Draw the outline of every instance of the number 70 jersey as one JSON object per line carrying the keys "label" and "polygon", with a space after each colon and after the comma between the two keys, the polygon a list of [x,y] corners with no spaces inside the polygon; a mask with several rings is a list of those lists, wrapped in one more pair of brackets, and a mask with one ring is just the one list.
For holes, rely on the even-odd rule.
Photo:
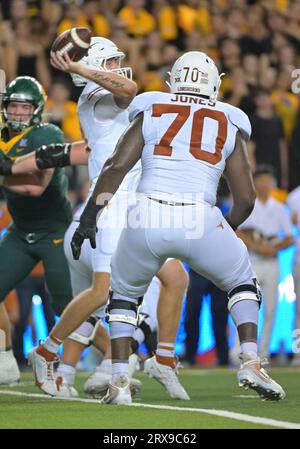
{"label": "number 70 jersey", "polygon": [[142,176],[137,190],[153,198],[179,200],[200,194],[204,201],[214,205],[216,200],[216,193],[220,177],[225,168],[226,160],[234,150],[236,137],[238,130],[248,140],[251,134],[251,126],[247,115],[239,109],[223,102],[211,102],[196,95],[173,94],[157,92],[149,92],[136,96],[129,108],[129,118],[131,122],[139,113],[143,112],[143,128],[144,146],[142,154]]}

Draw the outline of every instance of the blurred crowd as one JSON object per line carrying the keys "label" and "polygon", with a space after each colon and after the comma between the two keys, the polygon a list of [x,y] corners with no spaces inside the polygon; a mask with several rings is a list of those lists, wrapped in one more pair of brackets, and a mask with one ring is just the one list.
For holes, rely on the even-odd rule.
{"label": "blurred crowd", "polygon": [[49,54],[52,42],[58,34],[72,27],[88,26],[94,34],[112,39],[128,55],[125,64],[131,66],[140,92],[152,90],[167,90],[168,71],[176,59],[183,51],[198,50],[207,52],[218,64],[220,72],[224,73],[220,94],[221,99],[241,108],[250,116],[253,127],[253,134],[250,150],[252,164],[265,163],[272,165],[275,170],[279,187],[290,190],[300,184],[300,152],[298,146],[299,120],[299,74],[295,69],[300,66],[300,0],[294,0],[134,0],[25,0],[2,0],[2,17],[0,29],[0,61],[9,82],[18,75],[30,75],[36,77],[45,87],[48,97],[45,119],[61,125],[67,140],[73,141],[80,138],[80,129],[76,113],[76,103],[80,90],[72,85],[70,77],[52,68],[49,63]]}
{"label": "blurred crowd", "polygon": [[[27,75],[35,77],[43,84],[48,96],[44,120],[60,125],[67,141],[75,141],[82,138],[76,110],[76,102],[81,90],[74,86],[69,75],[58,71],[49,65],[50,48],[56,36],[71,27],[90,27],[94,36],[102,36],[113,40],[126,55],[125,65],[131,67],[140,92],[156,90],[167,91],[168,72],[174,62],[182,52],[198,50],[208,53],[216,62],[223,75],[219,98],[242,109],[249,115],[253,130],[249,151],[250,160],[254,171],[256,165],[267,164],[273,167],[278,187],[278,198],[284,201],[288,192],[300,185],[300,111],[299,106],[300,70],[300,0],[88,0],[1,0],[0,43],[0,67],[5,70],[7,82],[19,75]],[[70,197],[76,205],[82,199],[86,172],[80,169],[70,169],[68,173],[70,180]]]}

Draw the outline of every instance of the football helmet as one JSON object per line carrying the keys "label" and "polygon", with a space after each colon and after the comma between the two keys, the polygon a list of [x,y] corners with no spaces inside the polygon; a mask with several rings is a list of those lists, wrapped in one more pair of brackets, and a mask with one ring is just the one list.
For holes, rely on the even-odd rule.
{"label": "football helmet", "polygon": [[[121,67],[121,60],[125,58],[125,54],[110,40],[102,37],[92,37],[90,46],[88,52],[87,56],[83,57],[79,62],[79,63],[88,67],[89,68],[104,71],[114,72],[119,74],[127,78],[132,79],[132,69],[129,67]],[[71,74],[73,82],[77,87],[84,86],[88,80],[81,76],[77,74]],[[119,62],[119,67],[115,69],[107,69],[106,65],[106,61],[113,58],[117,58]]]}
{"label": "football helmet", "polygon": [[196,51],[192,51],[184,54],[175,61],[170,73],[170,81],[168,84],[172,93],[193,93],[209,97],[210,101],[216,101],[221,81],[221,76],[215,63],[209,56],[202,52]]}
{"label": "football helmet", "polygon": [[[8,84],[2,96],[2,115],[3,123],[6,124],[9,129],[16,132],[21,132],[31,125],[36,125],[40,123],[42,119],[42,114],[45,104],[46,98],[46,94],[42,86],[35,78],[27,76],[20,76]],[[22,121],[10,120],[8,116],[7,109],[8,104],[13,101],[14,102],[30,103],[35,108],[32,115],[30,115],[26,121]]]}

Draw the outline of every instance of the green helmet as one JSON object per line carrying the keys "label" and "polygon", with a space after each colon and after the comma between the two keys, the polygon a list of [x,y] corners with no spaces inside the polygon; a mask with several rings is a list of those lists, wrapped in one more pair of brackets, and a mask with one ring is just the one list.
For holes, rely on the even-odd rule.
{"label": "green helmet", "polygon": [[[8,84],[2,96],[2,108],[3,122],[6,123],[9,129],[16,132],[23,132],[27,127],[38,124],[41,122],[43,111],[46,99],[46,95],[44,90],[40,83],[35,78],[27,76],[22,76],[17,78]],[[30,103],[35,107],[34,112],[26,122],[8,120],[7,108],[8,104],[13,101],[14,102]]]}

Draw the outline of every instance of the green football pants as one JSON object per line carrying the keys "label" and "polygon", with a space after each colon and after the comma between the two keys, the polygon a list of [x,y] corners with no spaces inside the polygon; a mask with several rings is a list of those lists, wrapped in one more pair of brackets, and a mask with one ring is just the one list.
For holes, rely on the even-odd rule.
{"label": "green football pants", "polygon": [[52,299],[54,311],[59,316],[72,298],[72,291],[68,264],[64,254],[63,243],[65,228],[60,229],[55,232],[39,234],[30,233],[30,235],[11,226],[5,235],[0,241],[0,302],[4,300],[9,292],[13,289],[30,274],[35,265],[42,260],[44,267],[46,284]]}

